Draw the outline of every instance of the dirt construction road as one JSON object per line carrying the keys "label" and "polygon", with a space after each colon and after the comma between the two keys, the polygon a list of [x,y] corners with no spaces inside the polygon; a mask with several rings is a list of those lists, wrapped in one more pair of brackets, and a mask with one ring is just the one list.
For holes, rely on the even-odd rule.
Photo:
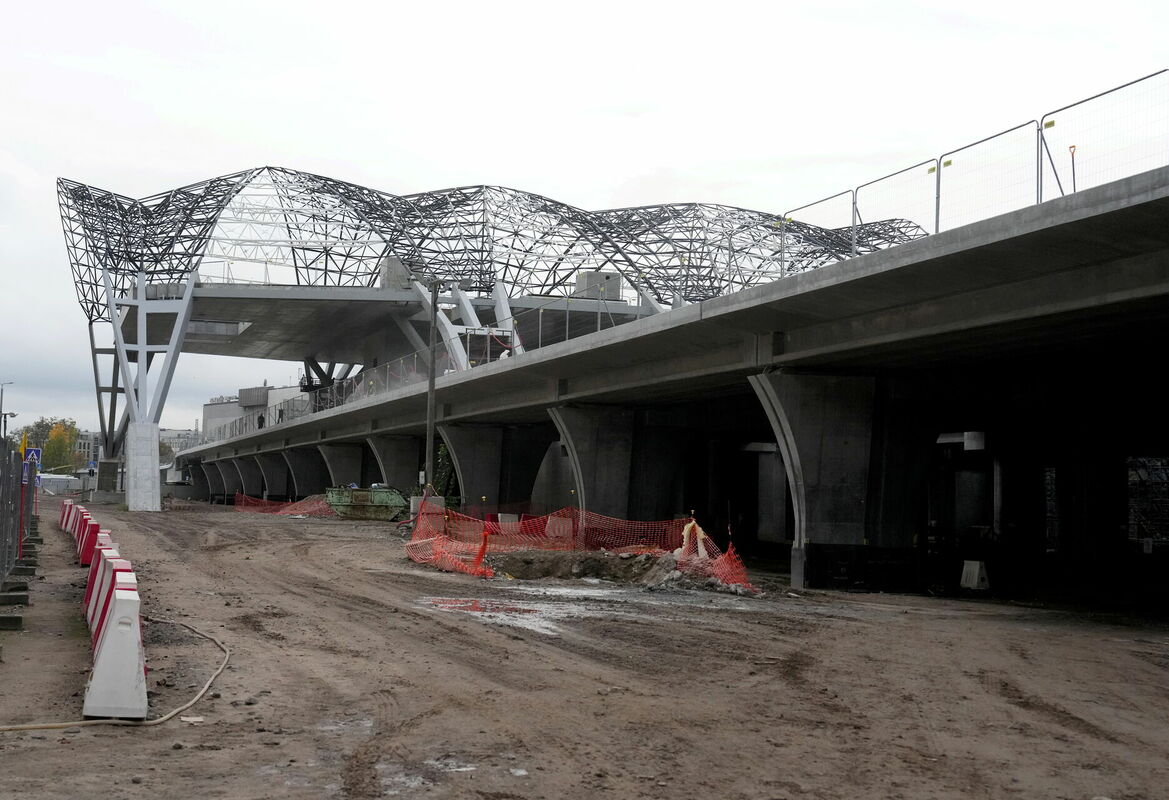
{"label": "dirt construction road", "polygon": [[[136,565],[146,614],[182,619],[223,639],[233,650],[231,666],[192,713],[204,719],[141,729],[103,727],[0,734],[0,798],[232,798],[726,798],[1169,798],[1169,629],[1161,625],[1009,605],[903,596],[771,592],[759,600],[697,591],[655,591],[594,581],[484,581],[438,572],[406,561],[401,540],[379,523],[292,519],[214,509],[136,516],[99,507],[94,512]],[[77,612],[83,573],[67,561],[67,536],[54,528],[55,509],[42,511],[42,580],[34,582],[24,633],[0,633],[0,724],[79,719],[89,654]],[[153,624],[145,631],[154,716],[190,698],[219,661],[215,646],[171,625]]]}

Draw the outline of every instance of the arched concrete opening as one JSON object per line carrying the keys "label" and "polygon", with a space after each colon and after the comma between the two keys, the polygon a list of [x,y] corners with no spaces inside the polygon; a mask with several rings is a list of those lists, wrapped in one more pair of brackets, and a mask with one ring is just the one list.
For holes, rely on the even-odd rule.
{"label": "arched concrete opening", "polygon": [[578,507],[584,510],[618,518],[629,518],[629,487],[633,448],[633,411],[627,408],[608,406],[566,407],[548,409],[572,468]]}
{"label": "arched concrete opening", "polygon": [[222,474],[216,465],[212,462],[203,461],[199,465],[203,471],[209,486],[209,498],[212,503],[218,502],[225,503],[225,489]]}
{"label": "arched concrete opening", "polygon": [[322,494],[330,481],[328,469],[320,452],[316,447],[306,447],[302,448],[291,448],[282,452],[292,477],[293,493],[298,500],[314,494]]}
{"label": "arched concrete opening", "polygon": [[[1155,395],[1154,380],[1138,355],[1120,350],[1099,354],[1094,380],[1086,383],[1079,372],[1080,357],[997,359],[866,376],[773,372],[750,379],[772,425],[792,490],[794,540],[792,552],[793,587],[802,585],[958,592],[965,561],[983,562],[992,593],[1007,596],[1106,599],[1165,596],[1164,561],[1158,563],[1156,539],[1169,523],[1142,526],[1140,513],[1151,483],[1140,471],[1169,449],[1169,436],[1154,408],[1135,399]],[[1169,474],[1157,502],[1169,497]],[[1145,528],[1154,532],[1147,546],[1140,537]]]}
{"label": "arched concrete opening", "polygon": [[459,426],[455,425],[438,425],[437,429],[445,444],[458,480],[459,488],[465,505],[500,502],[498,492],[501,468],[503,431],[501,427],[492,425]]}
{"label": "arched concrete opening", "polygon": [[191,485],[191,498],[197,500],[208,500],[211,496],[210,488],[206,474],[201,464],[197,462],[192,462],[187,465],[187,471],[190,477]]}
{"label": "arched concrete opening", "polygon": [[754,396],[746,388],[714,397],[635,407],[601,406],[568,406],[549,409],[561,438],[547,449],[532,495],[551,508],[575,505],[610,516],[638,520],[672,519],[694,513],[704,528],[722,544],[732,530],[737,549],[786,569],[789,554],[785,486],[782,477],[782,465],[767,420]]}
{"label": "arched concrete opening", "polygon": [[266,491],[264,499],[275,500],[284,500],[288,498],[289,492],[289,467],[287,462],[281,455],[273,453],[264,453],[255,455],[256,463],[262,475],[264,486]]}
{"label": "arched concrete opening", "polygon": [[424,440],[418,437],[406,436],[371,436],[366,439],[380,474],[380,481],[405,492],[420,484],[419,476]]}
{"label": "arched concrete opening", "polygon": [[363,454],[363,444],[327,444],[317,445],[328,472],[330,486],[346,486],[352,483],[362,485],[363,472],[362,468]]}
{"label": "arched concrete opening", "polygon": [[554,429],[545,423],[524,425],[438,425],[438,431],[446,446],[456,473],[464,503],[488,511],[520,505],[530,507],[534,484],[548,448],[556,435]]}
{"label": "arched concrete opening", "polygon": [[211,462],[219,470],[224,489],[224,503],[234,503],[234,498],[236,494],[242,492],[243,486],[239,471],[236,468],[232,458]]}
{"label": "arched concrete opening", "polygon": [[559,440],[555,440],[547,447],[533,483],[532,494],[532,511],[537,514],[550,513],[563,507],[578,506],[577,489],[577,480],[566,448]]}
{"label": "arched concrete opening", "polygon": [[807,581],[807,556],[809,543],[836,545],[865,545],[870,452],[872,442],[875,381],[872,377],[861,377],[775,372],[749,378],[770,422],[783,462],[792,498],[794,523],[791,557],[791,579],[793,588],[803,588]]}
{"label": "arched concrete opening", "polygon": [[241,486],[241,492],[249,497],[260,498],[264,497],[264,489],[263,476],[258,465],[253,457],[246,456],[231,459],[239,474]]}

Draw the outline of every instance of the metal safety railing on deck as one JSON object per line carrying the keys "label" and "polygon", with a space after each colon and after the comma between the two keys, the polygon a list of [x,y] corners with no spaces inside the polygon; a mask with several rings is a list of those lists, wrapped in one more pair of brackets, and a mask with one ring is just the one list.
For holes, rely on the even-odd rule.
{"label": "metal safety railing on deck", "polygon": [[1169,164],[1169,70],[1163,70],[1046,113],[1039,117],[871,181],[786,212],[782,218],[850,232],[855,256],[858,226],[885,219],[908,219],[927,233],[937,233]]}

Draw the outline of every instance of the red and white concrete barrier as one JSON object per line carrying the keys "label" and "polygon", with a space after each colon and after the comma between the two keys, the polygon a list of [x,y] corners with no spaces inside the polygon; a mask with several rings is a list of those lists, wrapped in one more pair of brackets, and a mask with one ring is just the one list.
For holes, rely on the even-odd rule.
{"label": "red and white concrete barrier", "polygon": [[102,531],[99,535],[95,550],[93,562],[90,566],[87,578],[86,591],[83,601],[83,608],[88,609],[92,595],[96,587],[98,571],[102,564],[101,554],[107,552],[112,557],[119,557],[116,544],[112,543],[108,533]]}
{"label": "red and white concrete barrier", "polygon": [[137,590],[115,587],[94,651],[94,663],[87,688],[82,714],[88,717],[146,718],[148,709],[146,690],[145,657],[141,639],[140,600]]}
{"label": "red and white concrete barrier", "polygon": [[58,522],[60,528],[74,537],[78,562],[88,568],[83,610],[91,635],[94,651],[93,667],[87,684],[83,713],[86,717],[107,717],[142,719],[147,716],[146,673],[137,578],[129,561],[121,556],[109,530],[102,529],[86,508],[66,499],[62,504]]}

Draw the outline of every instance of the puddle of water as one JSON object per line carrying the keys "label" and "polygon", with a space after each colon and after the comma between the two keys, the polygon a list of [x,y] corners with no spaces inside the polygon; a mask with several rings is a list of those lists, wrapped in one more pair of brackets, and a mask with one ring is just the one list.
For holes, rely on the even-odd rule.
{"label": "puddle of water", "polygon": [[375,768],[384,796],[398,796],[431,784],[430,780],[423,776],[409,772],[400,764],[379,760]]}
{"label": "puddle of water", "polygon": [[538,613],[537,609],[518,606],[499,601],[486,599],[452,598],[431,598],[430,603],[435,607],[445,610],[492,614],[507,613],[514,613],[525,614]]}
{"label": "puddle of water", "polygon": [[500,588],[537,596],[558,597],[586,599],[601,599],[613,601],[619,595],[625,594],[626,590],[620,587],[604,588],[551,587],[539,586],[521,586],[507,585]]}
{"label": "puddle of water", "polygon": [[317,730],[324,732],[332,733],[346,731],[355,729],[368,730],[372,728],[373,724],[373,720],[369,718],[323,721],[316,726]]}
{"label": "puddle of water", "polygon": [[459,612],[470,613],[484,622],[505,625],[551,636],[557,636],[562,632],[556,621],[564,619],[577,619],[602,613],[612,613],[611,609],[605,610],[591,608],[584,604],[559,602],[536,603],[520,606],[510,602],[472,598],[420,598],[419,605],[447,612]]}
{"label": "puddle of water", "polygon": [[431,759],[424,762],[426,765],[445,772],[469,772],[477,770],[476,766],[462,762],[450,757],[441,757],[437,759]]}

